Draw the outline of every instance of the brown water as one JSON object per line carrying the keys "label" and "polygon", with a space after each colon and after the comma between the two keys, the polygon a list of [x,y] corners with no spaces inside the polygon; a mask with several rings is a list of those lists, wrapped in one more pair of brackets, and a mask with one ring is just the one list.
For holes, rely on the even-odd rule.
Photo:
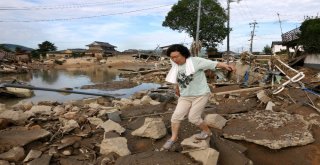
{"label": "brown water", "polygon": [[[119,81],[123,80],[118,76],[120,72],[118,70],[110,68],[92,67],[88,67],[86,68],[81,68],[61,70],[41,70],[33,71],[29,73],[25,74],[9,75],[0,75],[0,82],[6,80],[15,80],[26,82],[30,85],[37,87],[51,88],[56,89],[71,88],[76,91],[80,91],[87,92],[105,94],[117,94],[122,95],[118,97],[128,97],[134,93],[141,90],[145,90],[159,87],[159,84],[149,83],[144,83],[132,88],[116,90],[108,91],[101,90],[95,89],[80,89],[81,86],[86,85],[96,84],[113,81]],[[4,103],[8,106],[14,105],[20,101],[31,101],[35,103],[39,101],[54,101],[63,102],[72,100],[76,100],[95,97],[95,96],[76,94],[70,94],[66,95],[61,93],[45,91],[35,90],[35,96],[26,99],[8,98],[0,97],[0,103]]]}

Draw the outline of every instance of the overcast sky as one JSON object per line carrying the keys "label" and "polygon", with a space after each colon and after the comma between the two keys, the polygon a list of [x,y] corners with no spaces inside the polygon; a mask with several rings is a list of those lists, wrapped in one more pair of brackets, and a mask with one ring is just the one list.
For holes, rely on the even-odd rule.
{"label": "overcast sky", "polygon": [[[9,0],[11,1],[0,0],[0,43],[6,43],[17,44],[33,48],[38,48],[38,44],[46,40],[55,44],[59,50],[71,48],[87,48],[86,45],[96,41],[108,42],[113,45],[117,46],[117,50],[122,51],[128,49],[155,49],[158,45],[163,46],[176,43],[185,43],[187,47],[193,41],[187,34],[174,31],[169,28],[162,27],[162,23],[166,15],[178,0],[49,0]],[[248,23],[257,22],[253,44],[253,51],[262,51],[263,47],[267,45],[271,46],[271,41],[281,41],[281,30],[279,20],[280,16],[282,31],[284,33],[300,26],[306,16],[317,16],[320,12],[320,0],[289,0],[285,1],[273,0],[242,0],[238,3],[233,1],[231,4],[230,26],[232,29],[230,36],[230,50],[237,52],[249,49],[250,44],[249,39],[253,29]],[[226,41],[219,46],[220,51],[226,51]],[[219,0],[222,7],[226,8],[227,0]]]}

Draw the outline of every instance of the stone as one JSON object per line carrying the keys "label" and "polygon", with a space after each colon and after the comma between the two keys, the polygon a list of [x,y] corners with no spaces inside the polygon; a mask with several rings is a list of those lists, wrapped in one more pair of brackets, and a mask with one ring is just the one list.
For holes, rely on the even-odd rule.
{"label": "stone", "polygon": [[103,120],[99,118],[94,117],[90,117],[86,119],[90,122],[89,123],[97,126],[102,124],[103,122]]}
{"label": "stone", "polygon": [[1,119],[0,117],[0,130],[7,128],[11,122],[10,120],[6,119]]}
{"label": "stone", "polygon": [[105,122],[98,126],[104,129],[105,131],[106,132],[115,131],[121,135],[124,131],[125,133],[125,128],[124,128],[119,124],[111,120],[109,120]]}
{"label": "stone", "polygon": [[163,137],[167,134],[167,131],[164,123],[161,118],[146,118],[144,123],[145,124],[131,133],[133,136],[137,136],[146,137],[154,139],[159,139]]}
{"label": "stone", "polygon": [[217,128],[218,129],[222,129],[225,125],[227,122],[227,120],[225,118],[218,114],[210,114],[206,115],[206,116],[204,120],[209,127]]}
{"label": "stone", "polygon": [[41,151],[31,149],[28,154],[23,161],[23,162],[27,162],[40,157],[42,153]]}
{"label": "stone", "polygon": [[77,119],[79,115],[78,114],[77,112],[68,112],[64,114],[63,117],[67,119]]}
{"label": "stone", "polygon": [[25,113],[22,111],[15,111],[11,110],[7,110],[5,111],[0,114],[0,118],[12,120],[18,123],[22,124],[26,122],[26,120],[32,116],[32,114]]}
{"label": "stone", "polygon": [[4,160],[0,160],[0,165],[10,165],[10,163],[8,161]]}
{"label": "stone", "polygon": [[270,100],[267,104],[266,109],[264,110],[268,110],[272,111],[273,110],[273,106],[275,106],[275,104],[271,101]]}
{"label": "stone", "polygon": [[196,135],[196,134],[190,137],[185,139],[181,142],[181,146],[183,147],[183,150],[196,149],[205,149],[210,147],[209,142],[210,144],[210,138],[209,138],[205,140],[199,140],[195,139]]}
{"label": "stone", "polygon": [[75,106],[73,107],[72,107],[71,111],[74,112],[79,112],[81,109],[79,107]]}
{"label": "stone", "polygon": [[134,106],[137,106],[142,105],[141,100],[137,99],[134,99],[132,102]]}
{"label": "stone", "polygon": [[103,140],[100,145],[100,154],[107,155],[113,152],[119,155],[119,156],[123,156],[130,155],[131,153],[128,148],[127,143],[127,139],[122,137],[114,137],[116,138],[103,139]]}
{"label": "stone", "polygon": [[54,106],[53,111],[55,116],[58,116],[64,114],[66,111],[63,106],[59,105],[55,107]]}
{"label": "stone", "polygon": [[52,156],[57,156],[58,154],[58,149],[55,147],[51,147],[48,152],[49,155]]}
{"label": "stone", "polygon": [[6,108],[5,104],[1,104],[0,102],[0,114],[1,112],[6,110]]}
{"label": "stone", "polygon": [[5,129],[7,130],[2,130],[0,134],[0,145],[6,145],[19,146],[23,146],[33,141],[49,136],[51,133],[43,129],[35,127],[31,128],[19,127],[13,127],[15,128]]}
{"label": "stone", "polygon": [[97,109],[101,107],[102,106],[96,103],[90,103],[89,106],[90,108]]}
{"label": "stone", "polygon": [[63,130],[63,133],[66,133],[71,131],[76,128],[79,128],[80,127],[78,123],[76,122],[78,121],[72,120],[67,120],[60,118],[59,121],[60,119],[63,125],[64,126],[60,128]]}
{"label": "stone", "polygon": [[117,111],[107,113],[108,119],[109,119],[115,122],[121,122],[122,121],[120,117],[121,112],[117,110]]}
{"label": "stone", "polygon": [[149,103],[153,100],[152,99],[150,96],[146,95],[142,97],[141,102],[143,104],[151,104]]}
{"label": "stone", "polygon": [[50,115],[54,112],[51,110],[52,108],[51,106],[41,105],[36,105],[32,107],[28,112],[30,112],[34,114]]}
{"label": "stone", "polygon": [[8,151],[4,153],[0,154],[0,159],[4,160],[9,161],[17,162],[21,160],[25,157],[25,152],[23,148],[21,147],[14,147]]}
{"label": "stone", "polygon": [[76,136],[72,136],[70,137],[66,137],[61,140],[61,144],[58,145],[57,148],[59,150],[72,145],[76,142],[81,140],[83,138]]}
{"label": "stone", "polygon": [[68,156],[72,155],[72,150],[71,149],[67,149],[63,151],[62,154],[66,156]]}
{"label": "stone", "polygon": [[219,156],[219,152],[211,148],[205,148],[207,149],[197,150],[196,150],[188,152],[188,153],[191,157],[197,161],[201,162],[204,165],[217,165],[218,160]]}
{"label": "stone", "polygon": [[223,129],[223,135],[225,138],[237,140],[243,140],[257,144],[265,146],[271,149],[280,149],[285,147],[305,145],[314,142],[314,139],[309,129],[309,125],[310,123],[305,120],[303,116],[296,114],[289,114],[284,112],[262,111],[254,111],[244,114],[238,114],[233,117],[229,120],[227,125]]}
{"label": "stone", "polygon": [[64,158],[60,158],[59,161],[60,159],[59,164],[62,165],[91,165],[91,164],[83,160],[77,160],[76,158],[66,157]]}
{"label": "stone", "polygon": [[43,154],[40,158],[35,159],[28,163],[26,164],[29,165],[48,165],[50,164],[51,156],[47,154]]}
{"label": "stone", "polygon": [[264,90],[262,90],[257,93],[257,98],[264,103],[269,103],[267,102],[271,101],[271,98],[267,96]]}
{"label": "stone", "polygon": [[153,100],[152,99],[149,103],[152,105],[159,105],[160,103],[160,102]]}

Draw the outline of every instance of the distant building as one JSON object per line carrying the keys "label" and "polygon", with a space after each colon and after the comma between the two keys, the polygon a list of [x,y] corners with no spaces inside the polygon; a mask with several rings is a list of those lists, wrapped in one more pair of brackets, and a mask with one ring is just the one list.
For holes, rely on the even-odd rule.
{"label": "distant building", "polygon": [[117,51],[114,49],[117,48],[117,47],[106,42],[104,42],[94,41],[94,42],[86,46],[90,47],[89,48],[85,53],[86,55],[94,57],[100,56],[105,57],[115,55]]}
{"label": "distant building", "polygon": [[0,50],[0,61],[7,62],[14,62],[16,59],[15,55],[13,53],[7,52],[3,50]]}
{"label": "distant building", "polygon": [[[277,53],[282,51],[286,51],[287,50],[287,46],[282,45],[283,42],[281,41],[272,41],[271,45],[272,53]],[[291,48],[289,48],[289,52],[293,52],[295,51]]]}
{"label": "distant building", "polygon": [[74,57],[75,55],[79,57],[84,55],[86,51],[86,49],[77,48],[75,49],[70,49],[57,51],[53,51],[47,52],[46,56],[48,60],[49,59],[53,59],[66,58]]}
{"label": "distant building", "polygon": [[25,62],[28,63],[26,62],[31,62],[31,56],[30,58],[31,54],[29,53],[24,53],[20,52],[22,53],[17,53],[15,54],[17,62],[18,61]]}

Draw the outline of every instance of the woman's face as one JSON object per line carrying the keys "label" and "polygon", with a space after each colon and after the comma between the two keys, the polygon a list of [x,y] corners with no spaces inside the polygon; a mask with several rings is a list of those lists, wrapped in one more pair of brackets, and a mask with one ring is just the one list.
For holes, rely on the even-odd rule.
{"label": "woman's face", "polygon": [[172,52],[171,51],[170,56],[171,60],[175,62],[176,64],[181,65],[185,63],[186,62],[186,58],[182,55],[181,54],[180,52],[176,51]]}

